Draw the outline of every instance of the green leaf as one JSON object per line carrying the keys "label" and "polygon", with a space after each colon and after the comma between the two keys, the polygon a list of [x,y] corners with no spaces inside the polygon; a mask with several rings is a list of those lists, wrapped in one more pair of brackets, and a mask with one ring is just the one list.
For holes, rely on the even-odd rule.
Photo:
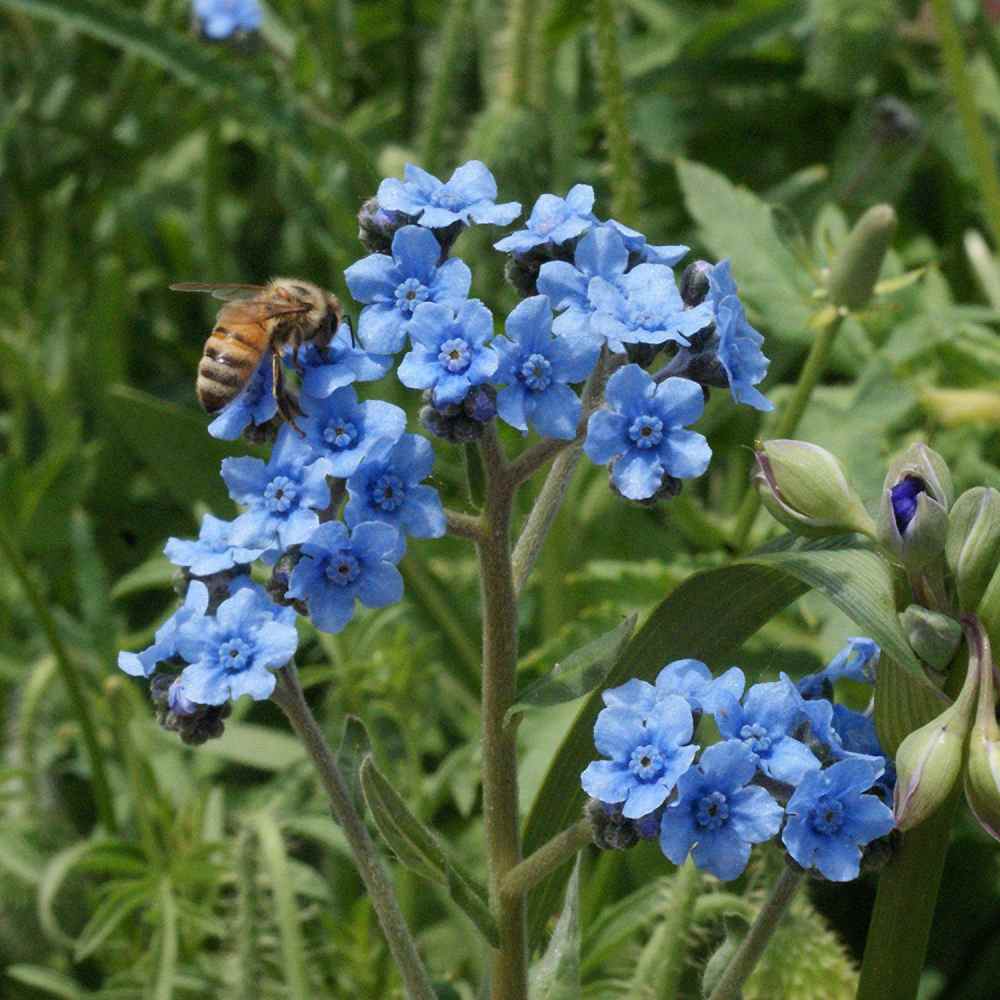
{"label": "green leaf", "polygon": [[811,297],[816,284],[790,249],[781,239],[775,226],[773,209],[749,190],[735,187],[726,178],[705,166],[681,159],[677,161],[678,176],[688,210],[698,224],[701,238],[717,258],[732,258],[734,276],[743,296],[763,318],[766,326],[775,333],[799,341],[811,339],[808,324],[815,305]]}
{"label": "green leaf", "polygon": [[153,993],[153,1000],[172,1000],[177,972],[178,950],[177,904],[169,878],[160,883],[158,913],[158,932],[159,959]]}
{"label": "green leaf", "polygon": [[434,833],[417,819],[378,769],[370,755],[363,760],[360,773],[365,800],[382,837],[404,865],[428,880],[446,886],[454,902],[463,910],[494,948],[500,943],[497,925],[488,905],[486,891],[450,858]]}
{"label": "green leaf", "polygon": [[63,1000],[81,1000],[88,994],[71,978],[48,968],[24,964],[10,965],[4,972],[6,976],[18,982]]}
{"label": "green leaf", "polygon": [[119,841],[105,840],[103,841],[79,841],[56,854],[52,857],[43,874],[38,892],[39,921],[46,934],[54,941],[65,947],[74,948],[75,941],[62,930],[55,915],[54,902],[66,879],[76,866],[92,851],[103,848],[114,848],[120,846]]}
{"label": "green leaf", "polygon": [[883,652],[876,675],[875,696],[875,722],[880,744],[888,754],[894,755],[906,735],[933,719],[947,707],[949,700],[942,692],[916,680],[903,671],[893,668],[886,653]]}
{"label": "green leaf", "polygon": [[649,881],[638,889],[613,903],[602,907],[594,920],[587,928],[582,949],[583,959],[581,973],[585,977],[598,973],[608,960],[640,931],[652,923],[663,911],[665,895],[664,886],[668,879],[664,877]]}
{"label": "green leaf", "polygon": [[114,584],[110,591],[111,600],[116,601],[144,591],[164,589],[170,586],[176,569],[164,556],[157,554],[124,575]]}
{"label": "green leaf", "polygon": [[344,730],[340,746],[336,753],[336,761],[346,780],[356,810],[362,814],[364,809],[364,795],[361,787],[360,768],[365,757],[371,754],[372,748],[370,738],[364,723],[358,716],[348,715],[345,720]]}
{"label": "green leaf", "polygon": [[589,693],[602,684],[632,635],[638,616],[632,613],[619,626],[582,647],[571,654],[563,661],[555,664],[551,672],[530,685],[520,694],[505,716],[505,724],[515,715],[531,709],[559,704],[570,701]]}
{"label": "green leaf", "polygon": [[126,883],[110,890],[93,911],[86,925],[75,943],[74,952],[74,960],[78,962],[90,955],[100,947],[128,917],[141,907],[146,906],[150,901],[150,885],[144,881]]}
{"label": "green leaf", "polygon": [[224,734],[220,739],[210,741],[201,748],[206,754],[214,755],[229,761],[254,767],[265,771],[280,772],[305,759],[305,751],[301,743],[294,737],[276,729],[251,723],[227,721]]}
{"label": "green leaf", "polygon": [[530,995],[538,1000],[576,1000],[580,995],[580,938],[579,915],[579,879],[580,859],[577,855],[567,887],[562,911],[544,955],[532,972],[530,979]]}

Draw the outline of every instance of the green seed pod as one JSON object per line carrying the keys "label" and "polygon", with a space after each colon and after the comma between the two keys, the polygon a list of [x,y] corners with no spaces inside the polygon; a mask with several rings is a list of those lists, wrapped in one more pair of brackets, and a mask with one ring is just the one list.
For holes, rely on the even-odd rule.
{"label": "green seed pod", "polygon": [[834,305],[853,310],[863,309],[870,301],[884,261],[895,232],[897,220],[895,212],[890,205],[882,204],[868,209],[856,223],[832,267],[829,282],[830,299]]}
{"label": "green seed pod", "polygon": [[975,618],[966,620],[970,646],[974,650],[978,665],[980,683],[976,717],[970,736],[965,779],[965,796],[970,809],[982,828],[995,839],[1000,840],[1000,727],[997,723],[993,665],[990,641],[981,624]]}
{"label": "green seed pod", "polygon": [[955,580],[959,609],[971,613],[976,609],[1000,560],[1000,491],[986,487],[976,487],[965,492],[956,500],[949,514],[949,527],[946,544],[946,559]]}
{"label": "green seed pod", "polygon": [[781,439],[758,443],[755,454],[757,463],[752,479],[764,505],[774,518],[798,534],[820,536],[855,531],[874,537],[875,525],[848,479],[840,463],[831,453],[816,445],[802,441]]}
{"label": "green seed pod", "polygon": [[908,735],[899,746],[896,756],[897,778],[894,797],[894,812],[897,828],[904,831],[917,826],[932,815],[948,797],[961,771],[965,746],[969,731],[978,683],[978,667],[970,662],[962,689],[957,699],[936,718]]}
{"label": "green seed pod", "polygon": [[937,670],[943,671],[951,661],[961,641],[962,629],[958,621],[941,612],[936,612],[912,603],[899,617],[900,623],[912,649],[922,661]]}

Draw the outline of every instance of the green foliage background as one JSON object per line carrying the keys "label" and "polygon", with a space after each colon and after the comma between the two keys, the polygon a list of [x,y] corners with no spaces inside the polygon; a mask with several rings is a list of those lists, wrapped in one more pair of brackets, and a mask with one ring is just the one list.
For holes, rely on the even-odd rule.
{"label": "green foliage background", "polygon": [[[615,7],[622,94],[597,69],[593,4],[565,1],[273,0],[260,41],[234,49],[203,44],[189,32],[186,0],[0,0],[0,538],[0,964],[4,997],[388,997],[399,992],[375,921],[302,753],[273,706],[238,704],[224,739],[191,752],[154,726],[143,686],[118,675],[115,651],[142,647],[175,600],[161,544],[168,535],[193,535],[202,512],[234,513],[217,473],[220,456],[245,449],[210,440],[193,399],[193,375],[213,308],[165,290],[175,280],[262,281],[279,272],[307,277],[347,298],[341,271],[358,256],[356,208],[409,159],[443,175],[473,155],[494,169],[505,201],[588,182],[599,190],[599,212],[639,226],[654,243],[689,243],[699,256],[728,257],[773,363],[767,389],[779,406],[797,375],[820,309],[824,274],[861,208],[887,199],[901,216],[887,280],[920,269],[846,324],[799,434],[839,453],[868,501],[877,499],[887,454],[919,436],[949,459],[959,487],[1000,484],[1000,271],[968,231],[985,229],[974,167],[939,68],[933,25],[919,3],[626,0]],[[362,615],[340,636],[303,629],[300,663],[313,705],[336,744],[348,713],[364,717],[381,767],[419,818],[436,826],[469,868],[482,868],[478,796],[478,601],[474,562],[460,540],[410,544],[403,605]],[[716,454],[709,473],[665,508],[630,508],[610,495],[603,470],[581,469],[523,605],[523,682],[634,611],[644,614],[693,572],[721,566],[762,419],[715,394],[702,424]],[[580,881],[581,977],[585,997],[658,996],[657,933],[669,909],[672,869],[652,847],[622,855],[586,856]],[[964,822],[951,854],[925,981],[926,995],[959,1000],[989,995],[1000,965],[1000,874],[993,845]],[[746,996],[850,996],[873,888],[865,881],[846,888],[815,884]],[[483,944],[447,895],[395,865],[403,906],[445,995],[472,998],[482,971]],[[814,670],[856,628],[823,597],[807,595],[749,639],[739,658],[755,677]],[[958,3],[979,110],[994,141],[1000,128],[1000,39],[975,2]],[[527,812],[578,705],[535,710],[523,721],[523,809]],[[696,996],[698,968],[722,937],[721,911],[753,912],[764,871],[696,918],[683,996]],[[469,232],[457,249],[473,268],[475,293],[501,316],[515,303],[488,233]],[[467,504],[461,455],[442,446],[434,479],[450,505]],[[103,806],[88,738],[103,764],[116,829],[94,830]],[[375,389],[414,412],[414,402],[389,380]],[[720,623],[730,614],[728,592],[717,594]],[[555,906],[539,917],[551,932]]]}

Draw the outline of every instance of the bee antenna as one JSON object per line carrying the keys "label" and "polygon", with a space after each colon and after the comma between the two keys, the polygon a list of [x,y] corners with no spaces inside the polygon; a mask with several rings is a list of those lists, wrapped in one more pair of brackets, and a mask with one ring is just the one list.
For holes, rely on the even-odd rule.
{"label": "bee antenna", "polygon": [[358,344],[355,335],[353,323],[349,316],[344,316],[342,321],[343,325],[346,325],[350,339],[352,348],[357,348]]}

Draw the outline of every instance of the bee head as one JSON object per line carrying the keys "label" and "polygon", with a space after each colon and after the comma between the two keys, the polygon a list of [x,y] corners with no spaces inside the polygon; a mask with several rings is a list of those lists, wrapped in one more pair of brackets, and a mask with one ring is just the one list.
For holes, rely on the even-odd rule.
{"label": "bee head", "polygon": [[302,325],[309,332],[305,339],[310,340],[314,338],[328,342],[337,331],[342,315],[340,303],[336,296],[314,284],[300,279],[290,278],[277,278],[273,283],[274,288],[287,296],[309,305],[311,310],[303,317]]}

